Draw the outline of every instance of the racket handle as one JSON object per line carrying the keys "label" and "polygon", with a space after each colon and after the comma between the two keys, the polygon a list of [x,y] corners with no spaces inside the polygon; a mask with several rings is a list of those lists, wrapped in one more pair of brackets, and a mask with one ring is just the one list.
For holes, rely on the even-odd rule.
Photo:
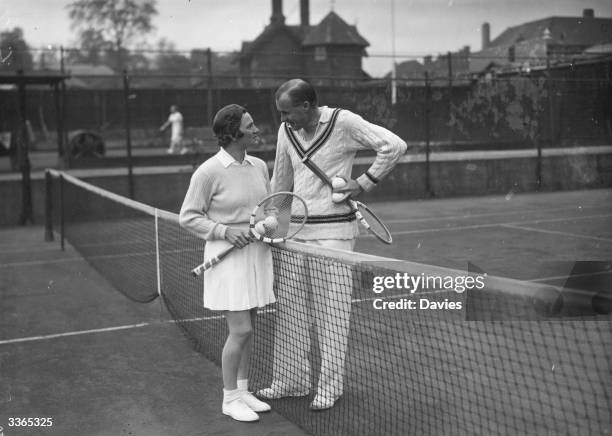
{"label": "racket handle", "polygon": [[209,269],[220,262],[223,258],[227,256],[235,247],[231,246],[217,255],[207,260],[203,263],[198,266],[191,271],[193,276],[196,277],[200,276],[205,270]]}

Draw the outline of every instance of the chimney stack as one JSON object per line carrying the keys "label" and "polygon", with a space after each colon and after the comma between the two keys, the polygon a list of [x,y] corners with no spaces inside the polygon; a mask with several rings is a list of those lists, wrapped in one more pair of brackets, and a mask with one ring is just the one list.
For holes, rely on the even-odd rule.
{"label": "chimney stack", "polygon": [[516,60],[516,56],[515,45],[508,47],[508,61],[511,62],[515,62]]}
{"label": "chimney stack", "polygon": [[481,28],[482,46],[482,50],[487,49],[490,43],[490,25],[488,22],[484,22],[486,23],[483,23]]}
{"label": "chimney stack", "polygon": [[305,28],[309,27],[309,0],[300,0],[300,8],[301,26]]}
{"label": "chimney stack", "polygon": [[271,25],[283,25],[285,21],[285,17],[283,16],[282,7],[282,0],[272,0],[272,14],[271,19],[270,21]]}
{"label": "chimney stack", "polygon": [[583,18],[594,18],[594,9],[584,9],[583,12]]}

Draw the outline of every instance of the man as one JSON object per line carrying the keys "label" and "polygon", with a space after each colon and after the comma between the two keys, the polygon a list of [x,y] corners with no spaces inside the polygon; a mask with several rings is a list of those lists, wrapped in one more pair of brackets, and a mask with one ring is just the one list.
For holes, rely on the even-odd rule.
{"label": "man", "polygon": [[171,124],[171,139],[170,146],[167,152],[169,154],[173,154],[177,153],[184,154],[187,152],[187,148],[183,148],[183,118],[176,105],[172,105],[170,108],[170,114],[168,119],[160,128],[160,132],[163,132]]}
{"label": "man", "polygon": [[[350,111],[319,106],[315,89],[303,79],[293,79],[280,86],[275,95],[276,105],[282,121],[278,134],[276,157],[271,184],[273,192],[291,189],[306,200],[309,212],[307,224],[298,235],[301,241],[326,247],[352,251],[358,231],[355,215],[345,202],[332,203],[332,191],[303,161],[310,158],[329,178],[340,176],[347,181],[346,186],[333,191],[353,196],[374,188],[380,180],[390,172],[407,148],[406,143],[387,129],[370,123]],[[311,276],[312,297],[317,325],[317,332],[321,355],[321,369],[315,397],[310,409],[321,410],[331,408],[343,392],[344,361],[347,343],[352,289],[351,277],[347,277],[330,287],[302,269],[295,278],[293,295],[279,295],[272,383],[270,387],[259,391],[257,395],[268,400],[291,396],[303,396],[308,394],[310,382],[310,366],[307,358],[310,342],[307,319],[298,311],[307,306],[308,290],[304,284],[306,275]],[[370,168],[355,180],[351,179],[352,164],[357,150],[376,150],[377,156]]]}

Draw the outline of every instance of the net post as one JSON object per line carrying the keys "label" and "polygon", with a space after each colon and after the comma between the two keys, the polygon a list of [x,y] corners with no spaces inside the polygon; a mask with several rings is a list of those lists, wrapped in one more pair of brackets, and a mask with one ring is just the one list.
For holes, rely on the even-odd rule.
{"label": "net post", "polygon": [[59,181],[60,213],[60,230],[61,250],[64,251],[65,249],[65,216],[64,193],[64,179],[63,174],[59,174]]}
{"label": "net post", "polygon": [[52,187],[52,176],[50,171],[47,168],[45,171],[45,241],[49,242],[54,240],[53,229],[53,219],[52,212],[53,214]]}

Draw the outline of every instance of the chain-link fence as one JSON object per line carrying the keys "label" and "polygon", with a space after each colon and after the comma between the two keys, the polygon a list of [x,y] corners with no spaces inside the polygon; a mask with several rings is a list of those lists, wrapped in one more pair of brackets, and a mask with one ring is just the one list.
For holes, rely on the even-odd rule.
{"label": "chain-link fence", "polygon": [[[454,58],[449,54],[446,70],[440,67],[408,71],[399,69],[395,81],[389,75],[383,78],[336,76],[305,77],[317,85],[320,104],[352,110],[372,122],[389,128],[409,143],[434,150],[499,149],[612,144],[612,57],[608,56],[573,62],[541,63],[525,68],[475,72],[469,70],[469,64],[484,61],[476,57]],[[210,121],[216,110],[226,104],[237,103],[248,108],[265,137],[267,146],[273,148],[279,123],[273,96],[276,87],[291,76],[270,73],[242,75],[237,71],[222,71],[213,64],[197,65],[184,74],[135,69],[117,73],[108,67],[66,63],[60,67],[70,76],[61,87],[29,86],[26,94],[25,109],[30,150],[56,151],[61,156],[72,158],[125,155],[128,144],[141,155],[156,149],[159,154],[170,144],[169,129],[160,133],[160,128],[168,118],[170,106],[176,105],[184,120],[184,143],[187,153],[203,153],[216,147],[210,128]],[[19,127],[19,105],[16,87],[0,88],[0,130],[4,138]],[[57,141],[59,123],[65,132],[64,141]],[[58,116],[57,92],[62,93]]]}

